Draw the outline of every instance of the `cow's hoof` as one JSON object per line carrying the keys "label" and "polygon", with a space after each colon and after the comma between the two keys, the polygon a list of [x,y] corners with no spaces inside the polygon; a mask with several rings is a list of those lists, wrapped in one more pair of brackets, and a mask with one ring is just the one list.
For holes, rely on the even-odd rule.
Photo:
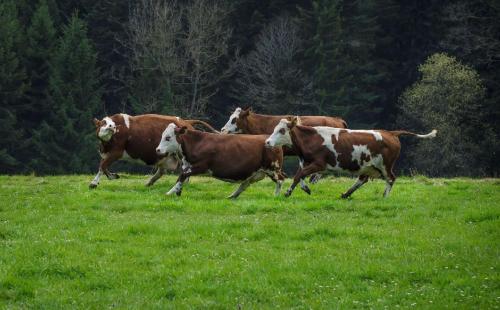
{"label": "cow's hoof", "polygon": [[181,196],[181,193],[183,192],[179,191],[177,193],[176,191],[176,196]]}
{"label": "cow's hoof", "polygon": [[96,188],[98,184],[94,183],[90,183],[89,185],[89,189],[95,189]]}
{"label": "cow's hoof", "polygon": [[289,197],[291,195],[291,191],[286,191],[288,192],[285,192],[284,196],[287,197]]}
{"label": "cow's hoof", "polygon": [[149,182],[148,182],[144,185],[147,187],[149,187],[153,185],[155,183]]}
{"label": "cow's hoof", "polygon": [[341,196],[342,199],[346,199],[350,197],[350,195],[343,193]]}

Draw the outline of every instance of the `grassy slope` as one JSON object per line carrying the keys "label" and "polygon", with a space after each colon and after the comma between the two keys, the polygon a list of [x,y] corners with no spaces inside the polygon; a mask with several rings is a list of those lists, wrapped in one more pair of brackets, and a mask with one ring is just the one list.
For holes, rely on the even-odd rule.
{"label": "grassy slope", "polygon": [[152,188],[144,188],[145,177],[127,176],[115,181],[102,180],[100,187],[92,192],[86,188],[91,176],[40,177],[4,177],[0,178],[0,306],[57,308],[62,307],[97,308],[111,307],[154,308],[176,307],[245,308],[300,308],[407,307],[496,308],[500,306],[499,248],[500,232],[500,180],[398,179],[390,199],[382,199],[384,182],[370,182],[352,196],[352,200],[339,200],[338,195],[354,182],[349,179],[324,180],[312,187],[313,195],[309,197],[298,188],[290,198],[272,197],[273,185],[268,180],[255,184],[236,201],[223,199],[237,186],[207,178],[193,178],[180,197],[166,197],[162,194],[176,181],[173,177],[162,179]]}

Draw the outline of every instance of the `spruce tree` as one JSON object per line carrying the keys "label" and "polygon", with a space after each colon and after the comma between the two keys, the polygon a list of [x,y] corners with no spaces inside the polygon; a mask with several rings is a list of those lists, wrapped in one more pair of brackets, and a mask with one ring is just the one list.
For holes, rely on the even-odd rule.
{"label": "spruce tree", "polygon": [[0,100],[1,104],[0,109],[0,173],[10,173],[15,171],[21,167],[21,162],[17,156],[18,151],[24,143],[23,138],[24,133],[22,124],[19,123],[17,115],[22,108],[22,100],[27,87],[25,70],[22,64],[22,57],[19,53],[22,48],[22,31],[18,19],[18,14],[14,2],[10,1],[4,1],[0,3]]}
{"label": "spruce tree", "polygon": [[87,35],[86,24],[75,14],[64,28],[53,58],[50,74],[49,87],[50,114],[42,123],[39,129],[34,136],[34,141],[39,157],[33,162],[37,172],[45,174],[66,173],[76,173],[88,171],[95,165],[96,147],[93,124],[91,120],[100,105],[100,92],[98,71],[96,67],[96,54]]}
{"label": "spruce tree", "polygon": [[49,71],[51,58],[56,46],[56,31],[51,17],[49,13],[49,8],[45,1],[41,0],[32,18],[31,24],[27,30],[27,48],[26,67],[28,75],[30,78],[30,87],[27,93],[27,111],[23,115],[23,120],[29,124],[30,128],[37,128],[42,120],[48,115],[50,109],[48,101]]}
{"label": "spruce tree", "polygon": [[[308,10],[301,10],[300,18],[305,30],[304,35],[307,41],[304,54],[306,66],[314,77],[314,82],[313,86],[318,103],[318,113],[336,115],[341,116],[349,120],[349,125],[355,127],[372,127],[377,122],[377,117],[381,110],[378,103],[379,96],[376,86],[380,76],[376,69],[376,64],[372,56],[375,45],[375,34],[378,27],[373,15],[373,4],[370,0],[362,2],[317,0],[313,2],[312,8]],[[362,113],[370,110],[370,114]]]}

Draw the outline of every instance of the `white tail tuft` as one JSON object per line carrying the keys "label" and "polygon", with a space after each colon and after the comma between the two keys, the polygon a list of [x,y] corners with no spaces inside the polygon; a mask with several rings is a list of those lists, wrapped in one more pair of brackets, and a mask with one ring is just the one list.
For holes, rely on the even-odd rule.
{"label": "white tail tuft", "polygon": [[437,131],[438,130],[434,129],[429,133],[424,135],[415,135],[419,138],[428,139],[436,137]]}

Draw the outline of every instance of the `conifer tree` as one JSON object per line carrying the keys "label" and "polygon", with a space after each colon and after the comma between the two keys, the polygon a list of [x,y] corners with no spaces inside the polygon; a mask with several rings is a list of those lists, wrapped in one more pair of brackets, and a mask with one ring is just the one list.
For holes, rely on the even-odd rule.
{"label": "conifer tree", "polygon": [[27,87],[25,70],[22,64],[22,57],[19,53],[22,49],[22,30],[18,20],[18,15],[14,2],[10,1],[4,1],[0,3],[0,109],[0,173],[8,173],[12,172],[16,169],[20,169],[21,162],[16,158],[16,154],[24,143],[22,139],[24,132],[22,124],[19,123],[17,115],[22,106],[22,99]]}
{"label": "conifer tree", "polygon": [[52,60],[49,83],[50,107],[50,114],[42,123],[39,129],[34,136],[34,140],[38,153],[38,157],[34,163],[37,172],[44,173],[60,173],[89,171],[95,162],[96,150],[93,126],[91,120],[100,104],[100,92],[98,72],[96,68],[96,54],[87,35],[86,24],[74,14],[64,29]]}

